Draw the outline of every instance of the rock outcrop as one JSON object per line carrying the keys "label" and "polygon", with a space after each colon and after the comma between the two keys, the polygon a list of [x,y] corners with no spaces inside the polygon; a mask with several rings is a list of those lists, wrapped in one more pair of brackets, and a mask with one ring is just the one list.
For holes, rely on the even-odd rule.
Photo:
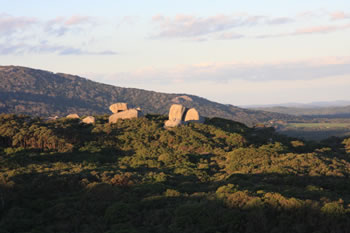
{"label": "rock outcrop", "polygon": [[78,114],[70,114],[66,116],[66,118],[71,119],[79,119],[80,118]]}
{"label": "rock outcrop", "polygon": [[186,108],[183,106],[179,104],[173,104],[170,109],[169,114],[169,120],[172,121],[179,121],[177,120],[183,121],[184,119],[184,113],[186,112]]}
{"label": "rock outcrop", "polygon": [[94,124],[95,122],[95,117],[91,116],[87,116],[89,117],[85,117],[82,121],[83,123],[88,124]]}
{"label": "rock outcrop", "polygon": [[127,103],[114,103],[116,104],[112,104],[109,108],[111,112],[112,111],[114,113],[116,113],[128,110],[128,108]]}
{"label": "rock outcrop", "polygon": [[180,125],[185,124],[189,122],[197,122],[202,123],[204,122],[204,118],[199,115],[198,111],[194,108],[188,109],[183,106],[179,104],[173,104],[170,108],[169,114],[169,118],[170,119],[165,122],[165,127],[176,127]]}
{"label": "rock outcrop", "polygon": [[143,114],[141,111],[140,111],[136,109],[128,109],[130,110],[123,111],[116,113],[115,113],[109,117],[109,123],[115,123],[120,119],[129,119],[138,118],[144,115]]}
{"label": "rock outcrop", "polygon": [[185,120],[185,122],[197,122],[202,123],[204,122],[204,118],[200,116],[198,112],[195,108],[193,108],[189,109],[186,113]]}
{"label": "rock outcrop", "polygon": [[183,121],[179,120],[171,121],[172,120],[168,120],[166,121],[165,122],[165,127],[176,127],[183,124]]}

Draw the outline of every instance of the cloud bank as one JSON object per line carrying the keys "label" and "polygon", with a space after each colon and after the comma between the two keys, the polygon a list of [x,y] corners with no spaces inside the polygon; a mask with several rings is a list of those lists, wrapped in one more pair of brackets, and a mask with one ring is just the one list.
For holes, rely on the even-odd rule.
{"label": "cloud bank", "polygon": [[[341,11],[333,12],[320,11],[322,12],[302,12],[293,17],[272,17],[260,15],[250,15],[245,13],[229,15],[218,15],[206,17],[201,17],[190,15],[178,14],[173,17],[169,17],[161,15],[157,15],[153,16],[152,21],[156,27],[158,32],[154,33],[151,37],[153,39],[190,39],[190,41],[206,41],[210,39],[225,40],[233,40],[247,38],[259,39],[292,36],[300,36],[305,35],[330,33],[350,28],[350,23],[339,25],[334,22],[350,18],[350,14]],[[289,30],[294,27],[294,31],[266,34],[246,35],[231,30],[240,30],[245,28],[270,27],[276,26],[290,24],[291,26],[283,28],[283,30]],[[306,25],[310,24],[310,19],[315,19],[319,20],[321,18],[329,21],[329,24],[321,25],[312,25],[300,27],[300,22]]]}
{"label": "cloud bank", "polygon": [[186,93],[199,95],[222,103],[239,104],[247,104],[270,103],[289,102],[292,95],[295,101],[304,101],[309,100],[314,101],[334,98],[334,100],[339,99],[349,99],[348,89],[350,82],[350,57],[326,57],[321,59],[316,59],[297,61],[291,61],[268,63],[241,63],[221,64],[213,63],[182,66],[178,66],[171,69],[164,69],[146,68],[130,72],[118,73],[106,75],[100,74],[80,74],[83,76],[119,86],[140,88],[171,93]]}
{"label": "cloud bank", "polygon": [[259,25],[273,25],[286,24],[295,21],[291,18],[285,17],[273,18],[265,16],[243,14],[231,15],[217,15],[209,17],[198,17],[190,15],[179,14],[174,17],[168,17],[161,15],[157,15],[152,18],[153,23],[158,24],[159,32],[151,38],[189,38],[202,36],[212,34],[218,32],[226,31],[234,28],[243,27],[249,27]]}
{"label": "cloud bank", "polygon": [[79,38],[82,32],[91,32],[98,23],[96,19],[88,16],[75,15],[68,17],[59,17],[49,20],[43,20],[33,17],[17,17],[6,14],[0,14],[0,55],[44,54],[69,55],[115,55],[119,53],[111,50],[92,51],[84,48],[80,45],[75,45],[66,41],[63,43],[58,41],[66,36],[77,38]]}

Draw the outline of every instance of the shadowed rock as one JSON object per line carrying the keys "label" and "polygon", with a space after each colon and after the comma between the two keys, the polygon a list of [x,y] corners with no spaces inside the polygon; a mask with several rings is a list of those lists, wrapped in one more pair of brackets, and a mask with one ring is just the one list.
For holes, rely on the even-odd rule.
{"label": "shadowed rock", "polygon": [[83,123],[88,124],[94,124],[95,122],[95,117],[89,116],[87,117],[85,117],[82,121]]}
{"label": "shadowed rock", "polygon": [[112,104],[109,108],[111,112],[112,111],[114,113],[116,113],[128,110],[128,108],[127,103],[114,103],[116,104]]}
{"label": "shadowed rock", "polygon": [[127,119],[138,118],[142,116],[143,116],[143,114],[142,112],[137,110],[138,109],[131,109],[124,111],[116,113],[115,113],[109,117],[109,123],[115,123],[120,119]]}
{"label": "shadowed rock", "polygon": [[66,118],[71,119],[79,119],[80,118],[78,114],[70,114],[66,116]]}

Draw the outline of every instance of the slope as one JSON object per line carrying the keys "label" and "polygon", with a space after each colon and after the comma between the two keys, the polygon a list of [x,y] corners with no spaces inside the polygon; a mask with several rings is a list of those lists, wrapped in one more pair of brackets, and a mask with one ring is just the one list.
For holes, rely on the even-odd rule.
{"label": "slope", "polygon": [[15,66],[0,66],[0,112],[5,113],[11,113],[35,115],[40,116],[50,116],[54,115],[63,116],[73,112],[81,115],[100,114],[109,113],[108,106],[115,102],[128,102],[131,106],[140,107],[146,113],[166,114],[172,103],[180,103],[187,107],[196,107],[203,116],[212,117],[220,117],[238,121],[250,125],[260,122],[266,122],[272,120],[294,120],[296,117],[283,114],[252,110],[243,109],[230,105],[219,104],[197,96],[181,94],[168,94],[132,88],[125,88],[108,85],[95,82],[77,76],[40,70]]}
{"label": "slope", "polygon": [[310,108],[304,107],[300,108],[292,107],[282,107],[275,106],[277,107],[269,107],[255,108],[256,110],[273,112],[277,113],[294,115],[299,116],[312,116],[325,117],[334,118],[349,117],[350,115],[350,106],[325,107],[318,107]]}
{"label": "slope", "polygon": [[249,128],[239,123],[217,118],[209,119],[203,124],[194,123],[169,130],[163,128],[163,123],[166,117],[151,115],[137,119],[119,121],[115,124],[108,124],[108,116],[97,116],[97,122],[93,125],[82,124],[76,119],[61,119],[54,121],[43,121],[39,119],[7,114],[0,114],[0,231],[5,233],[16,232],[54,232],[58,233],[75,232],[94,233],[98,232],[207,233],[217,232],[266,233],[276,232],[293,233],[297,232],[340,233],[349,232],[350,226],[350,156],[350,139],[333,138],[322,143],[309,143],[278,135],[270,129]]}

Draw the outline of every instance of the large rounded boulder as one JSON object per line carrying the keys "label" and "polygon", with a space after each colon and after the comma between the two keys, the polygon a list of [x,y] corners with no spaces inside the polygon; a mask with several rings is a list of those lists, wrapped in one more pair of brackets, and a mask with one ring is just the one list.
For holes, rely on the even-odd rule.
{"label": "large rounded boulder", "polygon": [[169,114],[169,120],[172,121],[179,121],[177,120],[183,121],[184,119],[184,115],[186,111],[186,108],[183,106],[179,104],[173,104],[170,109]]}
{"label": "large rounded boulder", "polygon": [[128,110],[128,108],[127,103],[114,103],[116,104],[112,104],[109,108],[111,112],[112,111],[114,113],[116,113]]}
{"label": "large rounded boulder", "polygon": [[193,108],[189,109],[186,113],[185,120],[185,122],[197,122],[202,123],[204,122],[204,118],[200,116],[198,112],[195,108]]}
{"label": "large rounded boulder", "polygon": [[136,109],[131,109],[124,111],[116,113],[115,113],[109,117],[109,123],[115,123],[120,119],[129,119],[138,118],[143,116],[143,113],[140,111]]}

